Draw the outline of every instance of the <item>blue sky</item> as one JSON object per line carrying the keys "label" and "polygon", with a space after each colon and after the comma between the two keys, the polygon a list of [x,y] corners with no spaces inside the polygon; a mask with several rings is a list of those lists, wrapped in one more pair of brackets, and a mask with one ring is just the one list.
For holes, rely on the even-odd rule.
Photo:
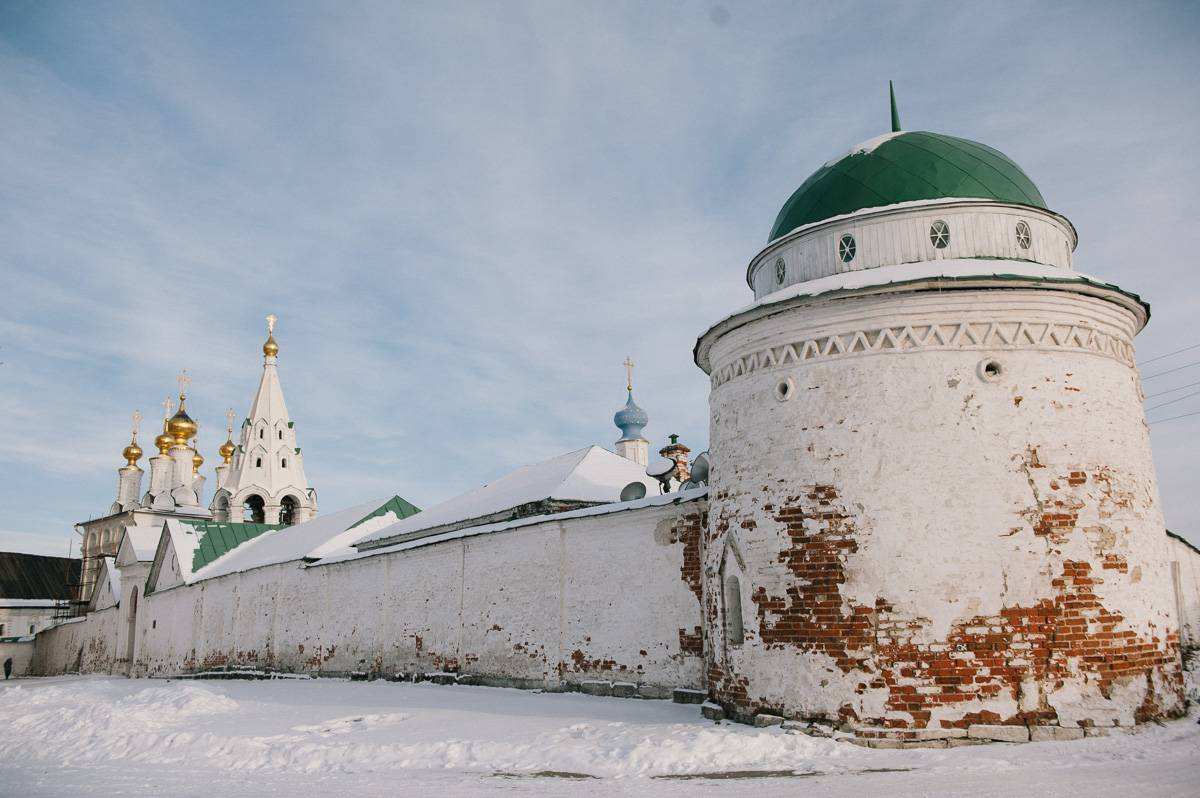
{"label": "blue sky", "polygon": [[[1200,112],[1200,7],[1195,4],[749,3],[77,3],[8,1],[0,9],[0,465],[0,547],[65,553],[72,522],[103,514],[112,500],[130,411],[155,419],[180,367],[193,375],[190,401],[211,466],[228,405],[245,413],[258,378],[264,314],[280,316],[281,376],[310,476],[326,512],[390,491],[426,506],[531,461],[616,437],[610,416],[624,402],[622,359],[631,354],[654,443],[674,432],[699,449],[707,439],[707,380],[689,358],[696,334],[751,297],[742,277],[787,195],[826,158],[887,129],[886,81],[895,79],[904,127],[950,133],[989,143],[1014,158],[1081,233],[1075,266],[1143,295],[1155,316],[1137,343],[1142,360],[1200,342],[1196,329]],[[1200,415],[1152,425],[1168,525],[1200,542],[1195,447]],[[1147,382],[1148,394],[1200,380],[1195,366]],[[1147,374],[1200,360],[1198,349],[1152,363]],[[1155,419],[1200,410],[1200,396],[1152,412]]]}

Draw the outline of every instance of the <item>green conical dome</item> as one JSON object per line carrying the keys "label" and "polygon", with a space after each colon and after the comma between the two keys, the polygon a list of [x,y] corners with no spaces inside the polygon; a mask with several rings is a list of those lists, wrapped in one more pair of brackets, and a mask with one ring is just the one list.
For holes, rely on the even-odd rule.
{"label": "green conical dome", "polygon": [[789,198],[777,216],[769,240],[773,240],[804,225],[864,209],[910,201],[946,198],[980,198],[1031,206],[1046,209],[1045,201],[1031,179],[1007,156],[991,147],[964,139],[926,132],[897,132],[878,137],[857,147],[841,158],[826,164],[811,175]]}

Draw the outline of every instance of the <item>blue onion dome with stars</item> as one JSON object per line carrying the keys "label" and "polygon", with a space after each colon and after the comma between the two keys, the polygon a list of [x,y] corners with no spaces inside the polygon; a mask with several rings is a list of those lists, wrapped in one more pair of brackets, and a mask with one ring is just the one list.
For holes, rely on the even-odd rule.
{"label": "blue onion dome with stars", "polygon": [[634,363],[628,356],[623,363],[626,372],[628,397],[625,406],[614,415],[614,423],[622,432],[622,440],[637,440],[642,439],[642,431],[648,423],[648,416],[645,411],[636,404],[632,396],[632,382]]}
{"label": "blue onion dome with stars", "polygon": [[649,421],[647,413],[635,403],[630,389],[625,406],[614,415],[614,424],[622,431],[622,440],[634,440],[641,439],[643,430]]}
{"label": "blue onion dome with stars", "polygon": [[616,415],[612,416],[612,421],[620,431],[620,440],[636,440],[642,438],[642,430],[650,421],[650,416],[646,415],[646,411],[639,407],[634,400],[634,391],[629,391],[629,400],[625,402],[625,407],[618,409]]}

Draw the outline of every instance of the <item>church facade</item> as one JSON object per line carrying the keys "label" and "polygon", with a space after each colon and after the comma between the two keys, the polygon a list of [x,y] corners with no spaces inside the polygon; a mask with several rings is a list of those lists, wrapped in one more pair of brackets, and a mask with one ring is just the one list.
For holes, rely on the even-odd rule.
{"label": "church facade", "polygon": [[1138,295],[1075,270],[1076,231],[1014,162],[988,146],[950,136],[901,130],[893,106],[893,130],[823,165],[790,197],[745,275],[754,301],[701,334],[693,358],[710,377],[710,451],[695,458],[674,438],[654,459],[630,378],[613,452],[594,445],[538,463],[422,511],[397,494],[319,517],[276,372],[278,345],[269,331],[260,386],[235,445],[229,428],[211,504],[201,508],[203,481],[181,389],[179,411],[166,419],[147,494],[141,494],[136,433],[121,471],[117,503],[84,550],[120,554],[102,563],[121,583],[79,619],[38,635],[35,672],[112,671],[138,676],[175,675],[223,668],[442,680],[661,697],[681,687],[707,699],[706,714],[750,721],[764,715],[838,726],[864,740],[942,745],[953,739],[1065,739],[1179,715],[1184,707],[1180,649],[1198,644],[1200,554],[1165,533],[1132,341],[1150,317]]}

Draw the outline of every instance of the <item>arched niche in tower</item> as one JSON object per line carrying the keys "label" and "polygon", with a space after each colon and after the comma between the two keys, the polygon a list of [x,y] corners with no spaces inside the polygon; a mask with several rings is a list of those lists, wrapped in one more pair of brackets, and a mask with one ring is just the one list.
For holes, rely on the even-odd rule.
{"label": "arched niche in tower", "polygon": [[280,507],[279,522],[283,525],[290,526],[296,523],[298,519],[299,502],[294,496],[286,495],[281,500]]}
{"label": "arched niche in tower", "polygon": [[265,503],[263,498],[256,494],[251,494],[245,498],[243,505],[243,521],[253,523],[265,523]]}

